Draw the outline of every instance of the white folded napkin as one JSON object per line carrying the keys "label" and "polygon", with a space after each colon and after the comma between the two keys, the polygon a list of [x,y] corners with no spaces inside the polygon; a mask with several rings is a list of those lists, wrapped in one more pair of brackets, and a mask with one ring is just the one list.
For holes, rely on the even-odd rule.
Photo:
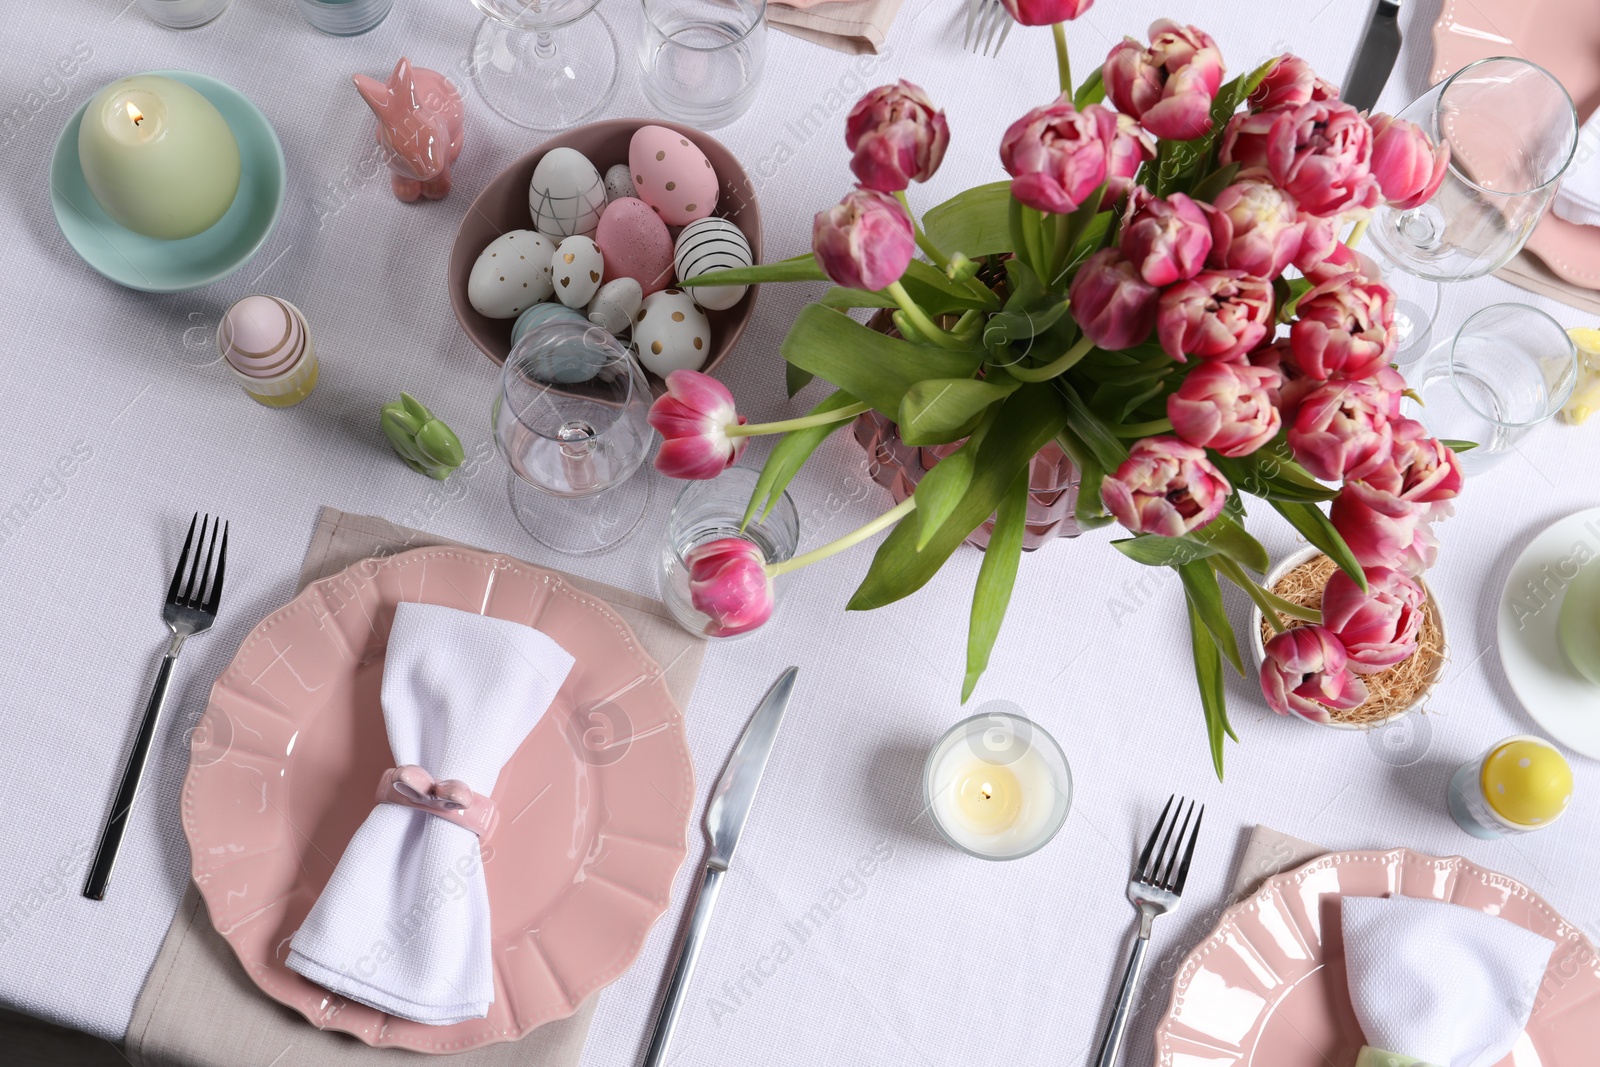
{"label": "white folded napkin", "polygon": [[[485,1016],[494,996],[489,902],[483,877],[479,838],[472,830],[425,810],[378,802],[347,846],[326,887],[291,942],[288,966],[328,990],[391,1014],[418,1022],[443,1025]],[[485,798],[493,792],[500,770],[548,708],[573,665],[573,658],[547,635],[521,624],[434,605],[398,604],[384,664],[381,697],[388,738],[397,767],[418,766],[439,781],[457,780]]]}
{"label": "white folded napkin", "polygon": [[1597,109],[1585,123],[1580,132],[1578,145],[1572,163],[1563,177],[1552,206],[1553,213],[1567,221],[1582,225],[1600,226],[1600,109]]}
{"label": "white folded napkin", "polygon": [[1453,904],[1402,897],[1382,898],[1344,897],[1341,901],[1345,960],[1352,1004],[1368,1045],[1357,1064],[1425,1064],[1434,1067],[1490,1067],[1506,1056],[1525,1027],[1555,943],[1497,916]]}

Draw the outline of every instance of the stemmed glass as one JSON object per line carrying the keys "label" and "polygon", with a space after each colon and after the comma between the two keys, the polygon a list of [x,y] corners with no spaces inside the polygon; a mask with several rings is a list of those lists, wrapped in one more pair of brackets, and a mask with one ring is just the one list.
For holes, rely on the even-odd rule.
{"label": "stemmed glass", "polygon": [[470,65],[480,93],[493,110],[516,125],[537,130],[565,130],[586,120],[609,101],[617,77],[618,45],[609,24],[598,14],[587,20],[599,0],[471,0],[487,16],[474,39]]}
{"label": "stemmed glass", "polygon": [[1425,352],[1433,317],[1441,304],[1438,283],[1468,280],[1492,273],[1518,254],[1546,209],[1574,155],[1578,140],[1578,120],[1569,94],[1551,74],[1525,59],[1492,57],[1469,64],[1417,99],[1397,116],[1420,126],[1431,138],[1450,146],[1450,166],[1438,191],[1425,203],[1408,211],[1381,205],[1374,213],[1368,232],[1377,263],[1396,292],[1401,331],[1400,362]]}
{"label": "stemmed glass", "polygon": [[605,329],[567,320],[552,320],[529,331],[515,344],[503,368],[491,413],[496,443],[511,467],[508,488],[512,508],[523,528],[538,542],[566,554],[587,554],[614,546],[635,530],[650,500],[650,479],[629,480],[647,455],[654,434],[647,422],[651,395],[645,376],[630,354]]}

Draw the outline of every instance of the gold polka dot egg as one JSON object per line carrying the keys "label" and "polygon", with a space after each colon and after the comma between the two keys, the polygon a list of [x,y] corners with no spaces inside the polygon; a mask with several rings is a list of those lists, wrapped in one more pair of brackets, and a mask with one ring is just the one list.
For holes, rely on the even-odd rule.
{"label": "gold polka dot egg", "polygon": [[575,309],[583,308],[600,288],[604,274],[604,262],[602,254],[592,239],[578,234],[564,239],[554,252],[550,261],[555,294],[562,304]]}
{"label": "gold polka dot egg", "polygon": [[710,355],[711,331],[708,319],[683,290],[669,288],[646,297],[637,318],[633,333],[640,361],[648,371],[662,377],[681,369],[698,370]]}
{"label": "gold polka dot egg", "polygon": [[629,163],[636,196],[652,207],[669,226],[683,226],[710,215],[716,207],[718,192],[718,178],[705,154],[685,136],[660,126],[644,125],[632,135],[629,150]]}
{"label": "gold polka dot egg", "polygon": [[516,230],[500,235],[480,253],[470,273],[467,285],[468,301],[479,313],[491,319],[513,319],[531,305],[547,299],[552,295],[551,258],[556,246],[546,238],[531,230]]}

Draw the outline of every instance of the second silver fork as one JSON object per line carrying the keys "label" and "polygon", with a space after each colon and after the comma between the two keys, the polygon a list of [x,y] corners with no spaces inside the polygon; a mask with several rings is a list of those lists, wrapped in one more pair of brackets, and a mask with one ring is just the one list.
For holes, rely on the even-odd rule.
{"label": "second silver fork", "polygon": [[1015,22],[998,0],[969,0],[963,46],[980,55],[996,56]]}

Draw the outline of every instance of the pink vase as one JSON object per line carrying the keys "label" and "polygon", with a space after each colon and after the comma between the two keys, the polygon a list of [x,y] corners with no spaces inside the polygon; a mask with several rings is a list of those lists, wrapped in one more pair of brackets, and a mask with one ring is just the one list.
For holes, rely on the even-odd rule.
{"label": "pink vase", "polygon": [[[1077,536],[1080,532],[1074,514],[1080,481],[1080,471],[1054,442],[1033,456],[1030,469],[1030,492],[1023,546],[1029,552],[1056,538]],[[900,439],[896,422],[871,409],[856,418],[853,429],[856,439],[868,453],[870,474],[876,482],[889,490],[897,504],[909,497],[928,470],[959,447],[960,442],[931,446],[909,446]],[[973,531],[966,542],[981,549],[987,547],[993,528],[992,518]]]}

